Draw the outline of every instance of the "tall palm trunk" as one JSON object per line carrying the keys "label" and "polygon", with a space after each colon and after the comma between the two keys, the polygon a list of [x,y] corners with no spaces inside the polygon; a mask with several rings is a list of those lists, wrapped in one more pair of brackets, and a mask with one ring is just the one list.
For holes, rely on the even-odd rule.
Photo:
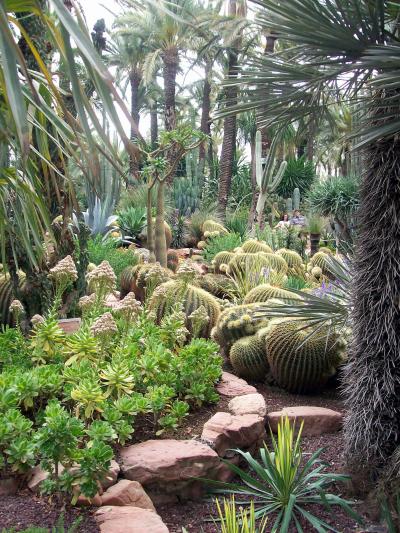
{"label": "tall palm trunk", "polygon": [[[367,490],[375,483],[379,469],[390,463],[390,458],[400,444],[400,302],[399,298],[400,278],[400,157],[400,139],[398,134],[377,142],[367,149],[360,195],[360,206],[358,216],[358,234],[354,266],[353,300],[354,308],[352,319],[353,329],[353,343],[345,377],[348,413],[345,423],[345,442],[348,465],[355,475],[355,484]],[[380,109],[380,113],[388,117],[400,115],[400,107],[394,106],[390,109]],[[380,95],[376,94],[377,103]]]}
{"label": "tall palm trunk", "polygon": [[[133,124],[131,125],[131,129],[130,136],[132,141],[136,140],[138,136],[139,130],[140,115],[139,110],[139,89],[141,81],[141,76],[137,71],[133,70],[130,74],[129,78],[130,82],[131,94],[131,116],[133,120]],[[139,175],[139,163],[136,157],[130,154],[130,172],[131,176],[137,179]]]}
{"label": "tall palm trunk", "polygon": [[[203,90],[202,101],[202,110],[200,128],[201,132],[210,137],[211,129],[211,121],[210,117],[211,105],[211,82],[210,78],[212,70],[213,60],[208,57],[205,64],[205,73]],[[201,180],[204,174],[207,146],[209,141],[207,140],[200,145],[199,150],[198,172],[198,176]]]}
{"label": "tall palm trunk", "polygon": [[[236,143],[237,119],[236,115],[230,115],[224,119],[223,130],[223,140],[219,168],[218,210],[223,218],[225,218],[229,195],[231,187],[233,166],[234,162]],[[240,37],[232,45],[228,53],[228,78],[232,80],[238,76],[237,66],[238,54],[240,43]],[[225,88],[226,105],[231,108],[237,104],[238,96],[238,90],[236,86],[230,85]],[[229,16],[237,16],[237,4],[236,0],[230,0],[229,5]]]}
{"label": "tall palm trunk", "polygon": [[177,48],[174,47],[167,50],[163,53],[163,70],[164,88],[165,110],[165,129],[168,131],[175,129],[176,123],[176,102],[175,98],[176,90],[176,79],[179,62],[179,56]]}
{"label": "tall palm trunk", "polygon": [[251,178],[252,200],[248,220],[248,228],[250,229],[253,227],[254,223],[258,198],[257,186],[256,171],[256,150],[255,137],[253,134],[250,140],[251,162],[250,166]]}
{"label": "tall palm trunk", "polygon": [[150,130],[151,144],[153,150],[156,146],[158,141],[158,103],[159,102],[155,101],[151,104],[150,113]]}

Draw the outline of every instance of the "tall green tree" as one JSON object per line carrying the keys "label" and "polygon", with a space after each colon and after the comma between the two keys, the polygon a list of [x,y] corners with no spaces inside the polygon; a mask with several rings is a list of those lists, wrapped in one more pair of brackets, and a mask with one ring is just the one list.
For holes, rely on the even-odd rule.
{"label": "tall green tree", "polygon": [[[328,118],[333,101],[359,105],[362,113],[357,133],[358,143],[364,151],[356,250],[354,259],[353,304],[353,339],[345,379],[348,414],[345,420],[345,450],[349,468],[356,477],[358,488],[367,489],[374,485],[386,468],[392,473],[397,471],[400,441],[400,310],[398,292],[400,284],[400,61],[400,39],[398,21],[400,10],[398,2],[361,0],[293,0],[289,3],[272,0],[255,0],[260,9],[256,20],[260,27],[274,30],[278,38],[292,42],[298,62],[287,61],[284,55],[259,56],[246,64],[241,80],[246,90],[246,99],[232,111],[256,109],[260,126],[275,124],[280,126],[316,115]],[[262,104],[267,93],[268,109]]]}

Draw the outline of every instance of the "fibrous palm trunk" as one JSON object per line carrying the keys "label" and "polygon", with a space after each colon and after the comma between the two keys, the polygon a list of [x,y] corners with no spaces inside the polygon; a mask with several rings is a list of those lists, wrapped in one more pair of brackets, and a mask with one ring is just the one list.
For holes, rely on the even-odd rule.
{"label": "fibrous palm trunk", "polygon": [[[131,116],[133,120],[133,124],[131,125],[131,129],[130,136],[132,141],[136,140],[138,136],[138,131],[140,119],[139,106],[139,89],[141,81],[141,75],[136,71],[132,71],[129,76],[131,92]],[[131,176],[137,179],[139,176],[139,163],[136,157],[135,158],[131,153],[130,158],[130,170]]]}
{"label": "fibrous palm trunk", "polygon": [[175,99],[176,89],[176,77],[179,64],[179,56],[177,48],[170,48],[163,53],[163,69],[164,89],[165,111],[165,129],[168,131],[175,129],[176,123],[176,103]]}
{"label": "fibrous palm trunk", "polygon": [[[231,187],[233,167],[236,147],[237,115],[231,115],[224,118],[223,131],[223,140],[219,168],[218,210],[223,218],[225,218],[229,195]],[[232,49],[229,53],[228,76],[231,79],[237,76],[237,62],[238,54],[236,49]],[[236,86],[226,86],[225,96],[227,106],[232,107],[237,104],[238,90]]]}
{"label": "fibrous palm trunk", "polygon": [[[211,121],[210,117],[211,105],[211,84],[210,77],[212,69],[212,59],[207,59],[205,66],[205,73],[203,90],[202,101],[202,110],[200,128],[201,132],[210,137],[211,129]],[[206,151],[209,141],[207,140],[200,145],[199,150],[198,172],[198,176],[201,180],[204,174],[206,155]]]}
{"label": "fibrous palm trunk", "polygon": [[[363,179],[360,194],[360,206],[358,216],[358,232],[354,268],[353,298],[354,308],[352,319],[353,325],[353,342],[345,377],[348,413],[345,423],[345,441],[348,466],[359,489],[368,490],[375,483],[380,472],[400,443],[400,157],[400,137],[396,135],[377,142],[366,151]],[[379,112],[389,117],[400,115],[400,108],[384,109]]]}
{"label": "fibrous palm trunk", "polygon": [[151,144],[153,150],[156,146],[158,141],[158,105],[157,101],[154,101],[151,106],[150,111],[150,130]]}
{"label": "fibrous palm trunk", "polygon": [[251,161],[250,169],[251,173],[251,178],[252,200],[248,220],[248,228],[250,229],[253,227],[255,218],[257,202],[258,198],[257,186],[256,171],[256,152],[255,137],[250,139]]}

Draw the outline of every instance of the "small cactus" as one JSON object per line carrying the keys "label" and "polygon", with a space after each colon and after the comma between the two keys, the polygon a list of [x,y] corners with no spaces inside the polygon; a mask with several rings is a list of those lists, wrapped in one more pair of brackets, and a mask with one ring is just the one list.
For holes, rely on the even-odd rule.
{"label": "small cactus", "polygon": [[227,269],[225,267],[222,271],[221,269],[221,265],[225,265],[227,266],[234,255],[234,253],[226,251],[222,251],[218,253],[217,253],[211,263],[214,269],[215,273],[220,273]]}
{"label": "small cactus", "polygon": [[260,252],[271,253],[273,252],[272,248],[265,243],[258,241],[254,239],[250,239],[242,244],[241,248],[243,253],[256,253]]}
{"label": "small cactus", "polygon": [[229,358],[234,370],[237,375],[246,379],[251,379],[259,381],[263,380],[269,368],[266,352],[265,343],[255,335],[244,337],[235,342],[231,348]]}
{"label": "small cactus", "polygon": [[293,200],[293,210],[295,211],[300,209],[300,192],[299,188],[295,188],[293,192],[292,198]]}
{"label": "small cactus", "polygon": [[269,284],[261,284],[251,289],[245,297],[243,301],[244,304],[248,304],[258,302],[265,302],[271,299],[281,299],[286,303],[290,303],[301,298],[293,292],[277,287],[273,286]]}
{"label": "small cactus", "polygon": [[223,353],[227,355],[232,344],[243,337],[255,334],[258,330],[266,325],[268,321],[257,319],[255,315],[259,307],[259,304],[249,304],[230,307],[224,310],[220,315],[212,334],[212,338],[219,344]]}

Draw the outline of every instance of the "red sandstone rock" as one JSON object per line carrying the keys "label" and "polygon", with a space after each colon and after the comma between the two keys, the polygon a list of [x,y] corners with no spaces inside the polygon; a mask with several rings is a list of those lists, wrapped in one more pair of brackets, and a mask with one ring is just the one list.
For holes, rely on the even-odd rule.
{"label": "red sandstone rock", "polygon": [[102,506],[126,506],[128,505],[154,511],[155,511],[154,505],[149,497],[144,490],[140,483],[122,478],[117,484],[112,486],[105,491],[102,496]]}
{"label": "red sandstone rock", "polygon": [[58,322],[59,327],[67,334],[72,334],[79,330],[79,329],[81,325],[81,318],[72,318],[68,319],[60,319]]}
{"label": "red sandstone rock", "polygon": [[202,436],[202,440],[209,442],[220,456],[224,457],[227,450],[232,449],[253,450],[260,445],[265,436],[265,431],[264,418],[254,414],[233,415],[229,413],[221,412],[217,412],[204,426]]}
{"label": "red sandstone rock", "polygon": [[170,533],[167,527],[163,522],[159,515],[153,511],[131,506],[118,507],[120,506],[103,506],[94,515],[96,521],[99,526],[101,533]]}
{"label": "red sandstone rock", "polygon": [[245,395],[253,393],[258,393],[255,387],[251,386],[244,380],[234,375],[227,372],[223,372],[220,382],[217,385],[217,390],[220,395],[232,398],[238,396]]}
{"label": "red sandstone rock", "polygon": [[297,406],[295,407],[288,407],[284,408],[280,411],[268,413],[267,420],[273,432],[277,432],[279,422],[282,416],[287,416],[291,422],[295,420],[298,428],[303,420],[304,422],[303,430],[302,434],[306,436],[314,436],[326,433],[331,433],[339,431],[342,426],[343,417],[342,413],[326,408],[311,406]]}
{"label": "red sandstone rock", "polygon": [[217,479],[220,462],[217,453],[208,446],[193,440],[152,440],[130,446],[121,450],[121,457],[122,461],[121,470],[125,478],[137,481],[145,487],[152,499],[157,494],[178,494],[183,498],[187,499],[200,497],[204,488],[204,484],[195,478],[206,478]]}
{"label": "red sandstone rock", "polygon": [[266,404],[264,398],[261,394],[257,393],[253,393],[235,397],[228,403],[228,408],[231,413],[235,415],[251,414],[255,414],[261,417],[265,418],[267,409],[266,408]]}

